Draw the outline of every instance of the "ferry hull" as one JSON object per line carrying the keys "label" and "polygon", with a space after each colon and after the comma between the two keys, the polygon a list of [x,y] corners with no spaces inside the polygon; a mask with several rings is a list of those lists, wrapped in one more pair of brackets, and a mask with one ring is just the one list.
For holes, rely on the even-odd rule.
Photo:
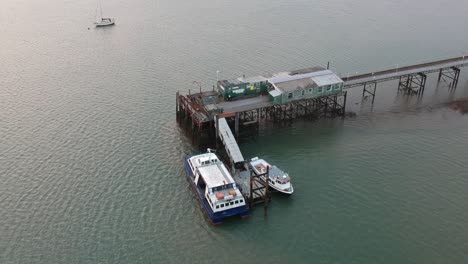
{"label": "ferry hull", "polygon": [[243,219],[249,217],[249,210],[247,205],[242,206],[230,209],[220,212],[213,212],[211,208],[205,198],[204,195],[195,184],[193,180],[193,174],[188,163],[190,156],[186,156],[184,160],[184,164],[187,178],[192,188],[195,193],[202,208],[208,218],[213,225],[221,225],[224,219],[232,216],[239,215]]}

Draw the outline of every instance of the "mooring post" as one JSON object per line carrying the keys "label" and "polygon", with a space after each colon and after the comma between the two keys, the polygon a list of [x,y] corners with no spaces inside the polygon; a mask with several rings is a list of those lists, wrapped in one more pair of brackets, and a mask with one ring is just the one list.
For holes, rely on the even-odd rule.
{"label": "mooring post", "polygon": [[457,86],[459,78],[460,73],[460,69],[456,67],[453,67],[453,69],[455,72],[454,81],[453,79],[454,84],[453,88],[455,89]]}
{"label": "mooring post", "polygon": [[405,86],[406,90],[405,93],[408,94],[410,93],[410,89],[412,89],[410,87],[411,83],[409,82],[412,82],[412,75],[409,75],[407,76],[406,87]]}
{"label": "mooring post", "polygon": [[373,93],[372,104],[374,103],[375,97],[376,92],[377,82],[375,84]]}
{"label": "mooring post", "polygon": [[345,118],[346,113],[345,111],[346,107],[347,95],[347,91],[344,91],[344,99],[342,113],[342,117]]}
{"label": "mooring post", "polygon": [[218,149],[218,145],[219,131],[219,117],[217,114],[215,117],[215,139],[216,149]]}
{"label": "mooring post", "polygon": [[236,112],[235,117],[235,136],[237,140],[239,137],[239,114],[240,113]]}
{"label": "mooring post", "polygon": [[179,121],[179,91],[177,91],[176,96],[176,120]]}
{"label": "mooring post", "polygon": [[267,168],[265,180],[263,183],[264,185],[264,215],[266,218],[268,211],[269,193],[268,187],[269,171],[269,166],[267,166]]}
{"label": "mooring post", "polygon": [[252,167],[251,169],[249,165],[250,175],[249,179],[250,181],[250,188],[249,193],[250,191],[249,204],[249,208],[252,208],[253,197],[253,193],[252,189],[253,185],[252,180],[253,182],[253,172],[254,174]]}

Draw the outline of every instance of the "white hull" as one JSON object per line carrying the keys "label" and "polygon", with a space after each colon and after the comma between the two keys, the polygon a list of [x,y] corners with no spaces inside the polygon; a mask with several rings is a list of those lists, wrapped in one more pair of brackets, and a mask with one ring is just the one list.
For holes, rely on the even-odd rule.
{"label": "white hull", "polygon": [[101,20],[102,21],[96,22],[94,23],[96,27],[101,27],[110,26],[115,24],[115,20],[112,18],[105,18]]}
{"label": "white hull", "polygon": [[[269,181],[269,186],[275,190],[282,193],[290,195],[293,194],[294,190],[293,186],[291,185],[289,186],[291,187],[286,190],[282,189],[275,185],[270,182]],[[264,177],[263,178],[262,176],[263,180],[265,180]]]}
{"label": "white hull", "polygon": [[256,174],[265,174],[268,170],[269,174],[269,179],[267,181],[265,178],[265,176],[261,176],[263,180],[268,182],[268,185],[273,189],[279,192],[286,194],[291,195],[294,191],[293,187],[290,181],[289,175],[281,170],[275,166],[271,166],[269,163],[262,159],[256,158],[252,159],[250,163],[252,167]]}

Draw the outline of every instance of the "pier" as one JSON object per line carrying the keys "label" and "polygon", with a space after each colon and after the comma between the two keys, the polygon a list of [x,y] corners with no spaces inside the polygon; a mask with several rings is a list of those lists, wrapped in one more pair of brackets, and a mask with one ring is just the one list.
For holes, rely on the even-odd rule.
{"label": "pier", "polygon": [[341,77],[345,83],[344,89],[349,89],[359,87],[363,87],[363,96],[371,96],[373,101],[375,98],[375,94],[378,83],[393,80],[399,79],[398,87],[398,92],[402,92],[409,95],[423,95],[425,86],[427,75],[433,73],[438,73],[438,82],[442,81],[449,85],[449,89],[456,89],[460,74],[460,68],[468,65],[467,56],[463,56],[449,59],[435,61],[379,71],[351,76]]}
{"label": "pier", "polygon": [[425,88],[427,75],[433,73],[438,73],[438,83],[445,82],[452,91],[457,88],[460,72],[460,68],[468,65],[468,61],[463,57],[459,57],[350,76],[339,76],[327,69],[320,67],[315,67],[287,72],[283,72],[268,76],[258,76],[250,78],[243,77],[232,80],[219,80],[212,90],[204,91],[183,93],[177,92],[176,97],[176,115],[179,123],[185,123],[194,135],[205,136],[212,144],[216,144],[216,150],[220,147],[225,151],[232,175],[251,207],[259,203],[264,203],[265,216],[267,212],[267,206],[271,198],[268,189],[268,183],[262,177],[268,178],[268,172],[263,175],[257,175],[244,158],[237,142],[241,134],[245,133],[249,134],[257,132],[260,122],[287,123],[299,118],[326,118],[345,117],[347,90],[362,87],[362,97],[371,97],[374,104],[378,83],[394,80],[398,80],[397,92],[410,96],[415,95],[422,96]]}

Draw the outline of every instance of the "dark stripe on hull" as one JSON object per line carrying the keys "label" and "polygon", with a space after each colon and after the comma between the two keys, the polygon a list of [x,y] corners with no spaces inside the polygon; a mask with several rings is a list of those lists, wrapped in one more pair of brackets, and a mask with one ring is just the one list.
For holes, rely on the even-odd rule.
{"label": "dark stripe on hull", "polygon": [[206,215],[210,220],[213,225],[218,225],[222,223],[225,218],[230,216],[239,215],[243,218],[249,217],[249,211],[247,205],[242,206],[215,213],[213,212],[204,195],[200,189],[195,185],[192,172],[188,163],[188,159],[192,156],[186,156],[184,160],[185,169],[186,171],[186,175],[199,201],[203,208]]}

